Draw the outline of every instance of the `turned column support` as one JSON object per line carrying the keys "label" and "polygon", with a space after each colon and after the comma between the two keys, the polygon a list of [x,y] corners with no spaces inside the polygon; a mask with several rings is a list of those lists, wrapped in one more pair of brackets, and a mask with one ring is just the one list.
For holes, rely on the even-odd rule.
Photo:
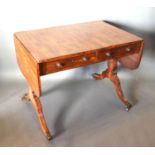
{"label": "turned column support", "polygon": [[96,73],[95,73],[92,75],[95,80],[101,80],[105,78],[109,78],[113,83],[117,94],[120,99],[123,103],[125,107],[125,108],[128,112],[129,110],[132,106],[128,101],[124,95],[122,90],[121,87],[120,81],[117,75],[117,60],[113,59],[109,59],[111,60],[108,60],[108,68],[100,74]]}

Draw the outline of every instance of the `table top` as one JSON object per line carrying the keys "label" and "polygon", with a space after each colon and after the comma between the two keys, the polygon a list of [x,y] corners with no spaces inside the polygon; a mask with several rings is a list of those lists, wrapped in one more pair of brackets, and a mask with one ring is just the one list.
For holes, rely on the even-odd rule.
{"label": "table top", "polygon": [[51,61],[56,59],[60,57],[66,57],[70,55],[76,55],[81,53],[82,52],[87,52],[112,47],[118,47],[121,45],[138,41],[142,40],[142,39],[136,36],[116,27],[102,21],[97,21],[93,22],[90,22],[71,25],[54,27],[36,30],[34,30],[19,32],[15,33],[14,35],[22,44],[32,56],[38,63]]}

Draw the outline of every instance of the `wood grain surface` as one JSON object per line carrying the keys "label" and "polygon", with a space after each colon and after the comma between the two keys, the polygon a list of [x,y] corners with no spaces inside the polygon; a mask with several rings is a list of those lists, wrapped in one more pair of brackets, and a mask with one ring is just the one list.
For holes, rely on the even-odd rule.
{"label": "wood grain surface", "polygon": [[142,41],[142,39],[136,36],[118,28],[106,23],[102,21],[94,21],[96,22],[91,22],[71,25],[67,26],[61,26],[43,29],[19,32],[15,33],[15,37],[17,37],[24,45],[27,50],[38,63],[45,62],[54,61],[52,60],[57,60],[60,58],[69,58],[67,57],[78,55],[82,53],[88,53],[94,51],[96,51],[107,48],[115,48],[120,46],[124,44],[127,44],[139,41]]}
{"label": "wood grain surface", "polygon": [[140,63],[144,44],[143,39],[111,25],[102,21],[94,21],[96,22],[91,22],[71,25],[67,26],[63,26],[48,28],[37,30],[18,32],[14,34],[15,45],[16,49],[17,59],[19,66],[28,83],[37,96],[41,96],[41,91],[40,76],[52,73],[74,68],[87,65],[109,60],[110,59],[116,59],[120,62],[126,67],[130,69],[134,69],[138,67]]}
{"label": "wood grain surface", "polygon": [[15,37],[14,40],[15,44],[16,52],[17,61],[21,71],[26,79],[28,83],[28,84],[32,89],[33,90],[34,90],[36,95],[39,96],[41,95],[41,90],[40,75],[39,66],[37,62],[33,58],[25,48],[21,42]]}
{"label": "wood grain surface", "polygon": [[[107,61],[111,59],[117,59],[117,60],[125,58],[129,56],[131,56],[138,53],[138,55],[140,50],[141,44],[141,42],[135,42],[137,43],[132,43],[125,45],[123,45],[118,48],[113,48],[109,50],[109,48],[96,51],[86,52],[87,53],[82,53],[76,56],[71,56],[68,58],[59,58],[59,59],[48,62],[45,62],[39,63],[40,69],[40,75],[44,75],[48,74],[65,70],[75,68],[92,64],[104,61]],[[130,66],[135,64],[130,62],[129,66]],[[127,61],[124,61],[124,63],[127,63]]]}

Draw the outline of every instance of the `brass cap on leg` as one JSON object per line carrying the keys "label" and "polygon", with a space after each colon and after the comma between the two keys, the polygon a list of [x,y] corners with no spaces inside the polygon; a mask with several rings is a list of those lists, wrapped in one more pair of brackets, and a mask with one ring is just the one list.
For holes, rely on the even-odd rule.
{"label": "brass cap on leg", "polygon": [[28,93],[25,93],[23,97],[22,96],[22,101],[24,101],[29,102],[30,100]]}
{"label": "brass cap on leg", "polygon": [[48,140],[52,140],[53,138],[51,134],[50,133],[49,131],[46,136]]}
{"label": "brass cap on leg", "polygon": [[101,74],[95,73],[93,73],[92,76],[95,80],[101,80],[102,78]]}
{"label": "brass cap on leg", "polygon": [[128,103],[127,105],[126,103],[125,110],[128,112],[132,106],[132,104]]}

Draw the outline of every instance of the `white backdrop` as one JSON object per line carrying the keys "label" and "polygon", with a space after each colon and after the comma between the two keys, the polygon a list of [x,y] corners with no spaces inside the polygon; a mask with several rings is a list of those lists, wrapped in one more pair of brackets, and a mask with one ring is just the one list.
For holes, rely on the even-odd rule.
{"label": "white backdrop", "polygon": [[[92,0],[31,0],[0,0],[0,69],[1,75],[13,76],[18,75],[22,77],[19,71],[16,61],[14,45],[13,40],[13,33],[17,31],[48,27],[60,25],[64,25],[68,24],[98,20],[106,20],[114,23],[121,26],[127,30],[136,34],[148,40],[146,46],[151,53],[155,49],[152,39],[155,38],[155,9],[148,7],[138,7],[142,1],[138,1],[134,2],[134,7],[130,7],[133,6],[133,2],[130,0],[118,2],[119,1],[114,1]],[[74,72],[82,73],[85,71],[82,69],[73,70],[64,72],[54,75],[54,77],[58,78],[63,76],[64,77],[73,75]],[[85,77],[89,76],[89,69],[87,74],[86,72]]]}

